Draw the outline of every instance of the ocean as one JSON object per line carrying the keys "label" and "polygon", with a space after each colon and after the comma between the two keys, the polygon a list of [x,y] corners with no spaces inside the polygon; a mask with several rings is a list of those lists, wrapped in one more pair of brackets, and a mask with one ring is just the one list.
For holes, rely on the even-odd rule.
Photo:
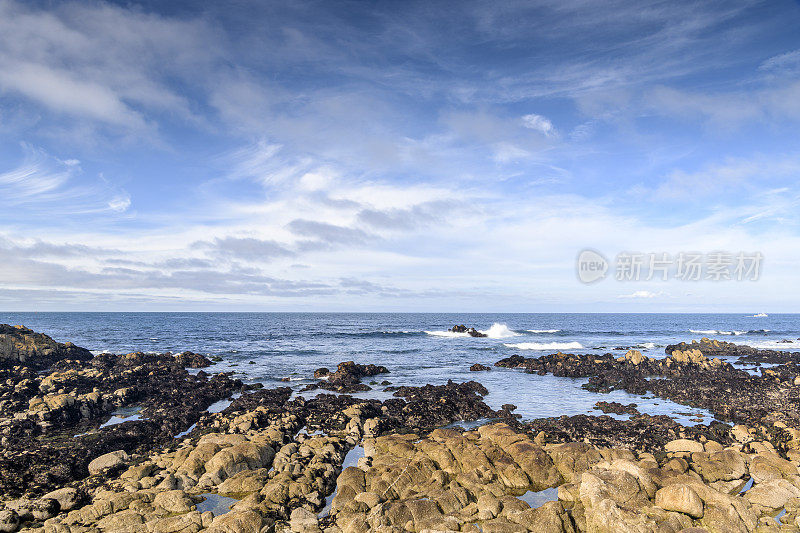
{"label": "ocean", "polygon": [[[490,391],[485,400],[493,409],[512,402],[523,419],[580,414],[601,414],[592,408],[597,400],[636,403],[641,412],[670,415],[686,425],[713,420],[711,413],[650,396],[638,396],[619,391],[603,394],[592,393],[580,388],[587,380],[534,375],[515,370],[494,368],[488,372],[469,372],[469,366],[476,362],[491,366],[500,359],[516,354],[528,357],[557,352],[623,354],[632,347],[651,357],[665,357],[664,346],[705,336],[760,347],[800,352],[800,315],[694,314],[562,314],[344,313],[0,313],[0,323],[21,324],[48,335],[60,342],[70,341],[98,353],[191,351],[224,359],[207,370],[233,372],[243,381],[263,383],[266,387],[285,386],[284,377],[296,391],[313,381],[313,371],[323,366],[334,370],[338,362],[350,360],[387,366],[391,373],[377,377],[397,385],[443,384],[449,381],[478,380]],[[464,324],[489,334],[487,338],[475,338],[446,331],[455,324]],[[373,390],[355,396],[384,399],[392,394],[367,379]]]}

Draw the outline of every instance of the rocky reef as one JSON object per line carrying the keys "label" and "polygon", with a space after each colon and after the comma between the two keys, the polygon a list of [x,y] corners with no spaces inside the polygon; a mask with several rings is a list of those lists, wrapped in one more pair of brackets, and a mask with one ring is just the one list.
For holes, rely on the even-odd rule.
{"label": "rocky reef", "polygon": [[[379,366],[372,364],[365,365],[356,363],[352,361],[339,363],[336,370],[333,374],[326,368],[321,368],[315,371],[314,378],[323,379],[317,386],[324,389],[344,393],[348,393],[371,390],[371,387],[361,382],[363,377],[369,377],[381,374],[388,373],[388,369],[383,366]],[[317,387],[310,387],[306,390],[312,390]]]}
{"label": "rocky reef", "polygon": [[[334,373],[320,369],[315,376],[333,388],[306,398],[286,386],[269,389],[244,384],[225,373],[208,374],[211,361],[197,354],[104,354],[88,359],[63,357],[41,372],[19,364],[0,371],[0,426],[3,447],[0,462],[0,531],[55,533],[211,532],[215,533],[512,532],[567,533],[775,532],[800,530],[800,427],[795,416],[800,367],[791,362],[751,375],[690,346],[671,349],[666,359],[652,359],[632,350],[620,357],[557,353],[536,358],[510,357],[496,364],[529,372],[588,378],[586,387],[599,392],[619,389],[648,392],[689,405],[699,405],[738,425],[715,422],[686,427],[669,417],[641,414],[633,403],[598,402],[596,408],[619,417],[580,415],[520,421],[509,404],[496,412],[485,403],[486,387],[474,381],[417,387],[396,385],[384,388],[394,396],[384,400],[356,398],[341,391],[359,389],[363,377],[383,374],[385,367],[343,362]],[[228,398],[220,412],[209,412],[209,404]]]}
{"label": "rocky reef", "polygon": [[800,364],[800,352],[793,352],[756,348],[746,345],[742,345],[724,341],[714,340],[704,337],[698,341],[694,340],[690,343],[683,342],[675,345],[669,345],[665,348],[666,354],[672,354],[675,350],[682,351],[696,350],[708,357],[724,357],[735,358],[744,363],[769,363],[773,364],[794,363]]}

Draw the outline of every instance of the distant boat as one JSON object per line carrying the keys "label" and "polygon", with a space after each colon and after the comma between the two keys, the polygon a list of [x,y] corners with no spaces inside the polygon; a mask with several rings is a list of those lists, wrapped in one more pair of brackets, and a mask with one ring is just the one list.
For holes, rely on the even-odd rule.
{"label": "distant boat", "polygon": [[764,317],[768,317],[768,314],[764,313],[758,313],[754,315],[752,315],[752,317],[756,317],[760,318]]}

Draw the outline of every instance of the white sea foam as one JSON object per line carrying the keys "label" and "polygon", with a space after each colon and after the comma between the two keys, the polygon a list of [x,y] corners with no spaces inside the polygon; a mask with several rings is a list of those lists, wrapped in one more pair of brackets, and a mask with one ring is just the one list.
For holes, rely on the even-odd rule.
{"label": "white sea foam", "polygon": [[689,331],[694,334],[715,335],[735,335],[733,336],[743,335],[747,333],[747,331],[738,331],[736,330],[732,331],[710,330],[690,330]]}
{"label": "white sea foam", "polygon": [[768,314],[761,312],[763,313],[758,313],[751,316],[750,317],[760,318],[764,317],[768,317]]}
{"label": "white sea foam", "polygon": [[439,331],[425,331],[426,334],[434,336],[443,337],[469,337],[470,335],[466,332]]}
{"label": "white sea foam", "polygon": [[797,351],[797,347],[798,343],[794,341],[788,342],[790,343],[775,341],[761,341],[763,342],[748,343],[751,347],[762,349],[768,349],[780,351],[785,351],[789,350],[793,351]]}
{"label": "white sea foam", "polygon": [[508,328],[506,324],[495,323],[487,330],[483,330],[479,332],[486,334],[488,338],[505,338],[519,336],[520,334],[513,331]]}
{"label": "white sea foam", "polygon": [[577,349],[582,349],[584,346],[577,342],[563,342],[541,343],[528,342],[524,343],[508,343],[503,345],[507,347],[523,350],[554,350]]}
{"label": "white sea foam", "polygon": [[656,347],[655,343],[651,342],[645,342],[647,343],[642,343],[635,346],[636,348],[645,349],[649,349],[647,350],[653,349]]}
{"label": "white sea foam", "polygon": [[527,330],[528,332],[537,334],[552,333],[556,333],[561,331],[560,329],[556,329],[538,330],[533,329],[531,330]]}

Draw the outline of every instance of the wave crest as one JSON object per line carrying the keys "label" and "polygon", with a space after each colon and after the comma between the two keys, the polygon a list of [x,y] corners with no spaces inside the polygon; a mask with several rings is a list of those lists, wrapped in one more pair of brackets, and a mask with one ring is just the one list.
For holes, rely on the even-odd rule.
{"label": "wave crest", "polygon": [[576,349],[580,349],[584,348],[582,344],[572,341],[574,342],[564,342],[542,343],[529,342],[521,343],[507,343],[503,345],[507,347],[523,350],[555,350]]}
{"label": "wave crest", "polygon": [[486,334],[488,338],[505,338],[519,336],[520,334],[513,331],[508,328],[506,324],[495,323],[487,330],[483,330],[479,332]]}
{"label": "wave crest", "polygon": [[710,330],[694,330],[690,329],[689,331],[694,334],[715,335],[735,335],[733,336],[743,335],[748,333],[748,331],[738,331],[736,330],[732,331]]}

